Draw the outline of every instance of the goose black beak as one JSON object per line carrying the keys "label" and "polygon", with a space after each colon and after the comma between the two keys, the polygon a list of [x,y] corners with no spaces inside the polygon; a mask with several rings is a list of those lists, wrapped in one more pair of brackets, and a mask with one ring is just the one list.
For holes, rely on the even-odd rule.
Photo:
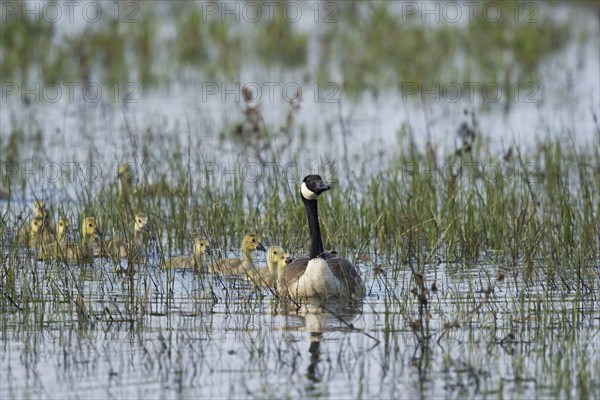
{"label": "goose black beak", "polygon": [[260,243],[258,243],[257,250],[265,251],[266,253],[266,248]]}
{"label": "goose black beak", "polygon": [[316,180],[318,181],[314,181],[314,188],[310,188],[310,184],[309,187],[315,194],[319,195],[324,192],[331,189],[331,186],[326,184],[321,180]]}

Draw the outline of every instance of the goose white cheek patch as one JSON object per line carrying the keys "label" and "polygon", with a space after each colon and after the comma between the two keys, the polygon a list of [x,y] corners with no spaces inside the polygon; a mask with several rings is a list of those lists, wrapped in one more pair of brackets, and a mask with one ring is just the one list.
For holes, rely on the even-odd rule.
{"label": "goose white cheek patch", "polygon": [[304,198],[308,200],[314,200],[318,198],[319,196],[308,188],[304,182],[302,182],[301,187],[301,193]]}

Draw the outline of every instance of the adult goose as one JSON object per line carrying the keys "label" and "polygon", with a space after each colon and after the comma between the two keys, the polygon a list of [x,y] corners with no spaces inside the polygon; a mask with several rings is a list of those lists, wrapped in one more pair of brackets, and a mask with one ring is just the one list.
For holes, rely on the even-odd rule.
{"label": "adult goose", "polygon": [[339,258],[335,252],[325,252],[322,243],[318,214],[317,199],[324,192],[331,188],[324,183],[319,175],[307,175],[301,185],[301,195],[304,203],[311,239],[310,256],[292,260],[278,275],[278,291],[281,296],[288,296],[294,300],[305,299],[325,299],[333,297],[350,300],[356,300],[365,296],[365,285],[352,263],[348,259]]}

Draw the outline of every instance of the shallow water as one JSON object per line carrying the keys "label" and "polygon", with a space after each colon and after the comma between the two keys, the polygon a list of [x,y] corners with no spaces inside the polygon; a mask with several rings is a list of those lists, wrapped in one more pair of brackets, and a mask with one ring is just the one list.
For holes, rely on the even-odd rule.
{"label": "shallow water", "polygon": [[[497,282],[498,266],[490,260],[474,266],[448,263],[423,266],[428,291],[426,308],[412,292],[415,285],[410,267],[393,261],[383,265],[386,275],[374,275],[371,262],[359,264],[369,292],[363,302],[351,308],[337,304],[295,306],[283,304],[268,290],[256,291],[245,281],[194,274],[190,271],[166,272],[156,269],[160,261],[153,256],[130,277],[109,261],[96,259],[92,266],[60,265],[38,262],[7,249],[8,259],[0,258],[0,283],[16,281],[14,293],[0,285],[0,398],[228,398],[557,398],[600,398],[600,302],[600,268],[581,287],[566,287],[559,277],[543,275],[548,266],[537,264],[532,277],[525,278],[520,266],[506,273],[505,279]],[[230,129],[242,120],[245,105],[238,97],[203,96],[201,84],[211,78],[183,73],[136,94],[136,103],[115,102],[109,89],[98,103],[62,98],[56,103],[24,100],[19,96],[3,97],[0,112],[1,145],[13,130],[24,131],[16,174],[0,159],[0,188],[10,175],[21,187],[9,202],[0,201],[1,223],[27,217],[33,195],[43,197],[55,210],[63,204],[71,218],[83,213],[82,194],[114,184],[119,163],[149,164],[170,178],[187,172],[194,187],[205,189],[207,168],[214,168],[212,191],[227,189],[246,167],[259,166],[266,175],[269,163],[307,170],[337,167],[330,174],[345,178],[364,163],[366,171],[378,171],[403,143],[397,133],[404,129],[419,147],[430,141],[440,153],[452,154],[460,144],[456,129],[470,118],[465,109],[477,116],[479,131],[491,152],[502,154],[515,143],[524,153],[537,139],[551,137],[568,144],[598,146],[598,125],[592,116],[600,114],[599,18],[583,9],[559,7],[549,10],[553,19],[578,21],[571,26],[573,41],[541,62],[535,102],[488,102],[478,99],[420,101],[419,95],[404,95],[395,87],[374,88],[353,98],[342,93],[331,102],[312,96],[312,80],[319,62],[319,34],[309,22],[300,28],[311,32],[306,70],[244,66],[237,77],[240,82],[300,83],[305,94],[291,134],[281,133],[290,105],[280,97],[260,104],[265,123],[273,135],[268,159],[259,161],[243,141],[232,139]],[[190,164],[176,170],[164,152],[177,147]],[[174,22],[168,18],[159,22],[159,35],[173,36]],[[64,33],[86,27],[80,23],[56,27]],[[341,87],[342,71],[333,71],[330,82]],[[223,78],[219,84],[231,89],[237,83]],[[10,231],[2,230],[2,244],[10,242]],[[348,135],[345,143],[340,120],[344,121]],[[458,57],[447,65],[469,62]]]}
{"label": "shallow water", "polygon": [[[426,267],[428,286],[435,280],[439,289],[429,296],[429,340],[419,340],[410,323],[418,319],[419,303],[411,292],[410,269],[403,267],[395,278],[372,275],[366,265],[362,267],[369,293],[362,304],[344,308],[333,302],[323,306],[312,304],[300,306],[280,304],[269,291],[255,292],[246,281],[193,274],[189,271],[164,272],[149,266],[139,269],[133,279],[96,259],[92,269],[32,264],[38,271],[19,271],[19,287],[38,284],[41,296],[28,305],[29,313],[19,312],[11,306],[3,310],[1,344],[2,397],[69,398],[125,397],[206,398],[239,397],[429,398],[452,397],[587,397],[578,391],[578,379],[594,380],[600,365],[598,303],[593,294],[567,293],[563,290],[547,291],[540,285],[525,285],[509,276],[502,282],[487,279],[496,272],[488,266],[452,274],[444,266]],[[84,311],[77,313],[76,301],[60,301],[61,296],[49,292],[62,289],[63,283],[48,279],[36,282],[32,277],[57,274],[53,268],[69,268],[76,285],[69,285],[68,292],[79,286],[85,302]],[[597,380],[590,387],[600,390]]]}

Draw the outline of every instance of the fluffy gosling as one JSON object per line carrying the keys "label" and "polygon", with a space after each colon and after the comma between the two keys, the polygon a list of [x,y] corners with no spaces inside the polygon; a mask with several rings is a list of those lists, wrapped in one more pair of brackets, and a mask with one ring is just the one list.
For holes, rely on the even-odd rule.
{"label": "fluffy gosling", "polygon": [[278,246],[272,246],[268,248],[267,255],[267,267],[263,267],[253,271],[249,271],[247,275],[250,280],[257,286],[275,288],[280,268],[285,268],[287,256],[282,248]]}
{"label": "fluffy gosling", "polygon": [[204,272],[206,268],[204,256],[210,254],[210,245],[207,239],[203,238],[196,238],[194,244],[194,251],[192,256],[187,256],[185,255],[173,257],[165,260],[160,267],[163,269],[191,269],[197,272]]}
{"label": "fluffy gosling", "polygon": [[255,269],[252,253],[257,250],[266,251],[263,245],[259,241],[256,235],[252,234],[249,234],[244,237],[241,249],[243,259],[231,258],[219,260],[209,266],[209,272],[217,274],[229,275],[236,274],[245,274]]}
{"label": "fluffy gosling", "polygon": [[143,213],[135,214],[134,221],[134,234],[132,240],[122,240],[113,238],[109,242],[107,247],[112,255],[118,258],[125,258],[136,261],[140,261],[144,252],[145,244],[144,235],[147,230],[149,220],[147,215]]}
{"label": "fluffy gosling", "polygon": [[[35,200],[33,204],[33,215],[32,220],[30,220],[28,224],[24,224],[19,230],[17,238],[19,245],[29,245],[30,243],[32,228],[31,221],[36,217],[41,218],[43,224],[48,228],[46,221],[49,215],[49,211],[45,207],[45,202],[42,200]],[[40,234],[42,230],[40,226]]]}

